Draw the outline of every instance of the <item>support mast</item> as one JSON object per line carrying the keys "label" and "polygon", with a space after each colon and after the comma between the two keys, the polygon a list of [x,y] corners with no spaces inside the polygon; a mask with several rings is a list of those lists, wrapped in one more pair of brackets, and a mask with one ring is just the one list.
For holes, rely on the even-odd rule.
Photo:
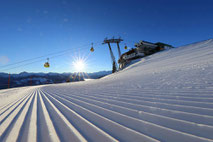
{"label": "support mast", "polygon": [[119,57],[120,59],[121,53],[119,43],[124,40],[120,39],[122,38],[117,39],[111,38],[113,39],[108,39],[106,38],[103,43],[104,44],[108,44],[111,57],[112,63],[112,73],[116,72],[118,68],[115,58],[115,57],[112,51],[110,43],[117,43],[117,45]]}

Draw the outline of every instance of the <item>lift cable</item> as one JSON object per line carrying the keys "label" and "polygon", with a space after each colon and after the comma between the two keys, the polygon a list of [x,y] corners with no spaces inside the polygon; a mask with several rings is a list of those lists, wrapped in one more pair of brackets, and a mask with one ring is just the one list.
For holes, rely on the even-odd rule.
{"label": "lift cable", "polygon": [[[0,66],[3,71],[9,70],[20,67],[31,64],[45,60],[40,58],[43,58],[48,57],[53,58],[57,57],[62,56],[74,50],[78,50],[82,49],[80,50],[88,49],[88,46],[91,44],[87,44],[85,45],[79,46],[78,48],[72,49],[68,49],[61,51],[52,53],[37,57],[29,59],[24,60],[17,62],[2,66]],[[13,66],[19,64],[26,63],[24,62],[30,62],[25,64],[9,68],[6,68],[7,67]],[[102,42],[95,42],[97,43],[93,43],[96,45]],[[56,56],[51,56],[49,55],[54,55]],[[39,59],[41,60],[37,60],[35,59]],[[35,60],[37,61],[35,61],[32,60]],[[29,61],[34,61],[31,62]],[[6,69],[4,69],[5,67]]]}

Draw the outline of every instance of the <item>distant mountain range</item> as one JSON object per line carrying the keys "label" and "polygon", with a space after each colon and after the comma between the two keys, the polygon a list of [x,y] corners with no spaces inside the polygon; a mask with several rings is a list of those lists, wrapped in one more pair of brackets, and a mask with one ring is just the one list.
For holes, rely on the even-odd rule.
{"label": "distant mountain range", "polygon": [[[36,85],[47,84],[60,83],[69,82],[84,81],[84,79],[97,79],[107,75],[111,74],[111,71],[99,71],[101,72],[88,73],[84,73],[84,75],[81,74],[83,73],[77,74],[79,73],[52,73],[54,72],[46,73],[34,73],[22,72],[18,74],[10,74],[10,88],[17,87],[27,86]],[[9,74],[7,73],[0,73],[0,89],[4,89],[8,88],[8,84]]]}

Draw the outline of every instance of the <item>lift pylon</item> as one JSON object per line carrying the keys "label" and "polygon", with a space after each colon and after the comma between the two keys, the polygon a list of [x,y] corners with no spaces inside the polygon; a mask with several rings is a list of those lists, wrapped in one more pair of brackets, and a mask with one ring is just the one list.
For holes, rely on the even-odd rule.
{"label": "lift pylon", "polygon": [[118,68],[115,58],[115,57],[112,51],[110,43],[116,43],[117,45],[119,57],[120,59],[121,53],[119,43],[124,40],[120,39],[122,38],[114,39],[115,38],[109,39],[105,38],[104,42],[102,43],[104,44],[108,44],[111,57],[112,63],[112,73],[116,72]]}

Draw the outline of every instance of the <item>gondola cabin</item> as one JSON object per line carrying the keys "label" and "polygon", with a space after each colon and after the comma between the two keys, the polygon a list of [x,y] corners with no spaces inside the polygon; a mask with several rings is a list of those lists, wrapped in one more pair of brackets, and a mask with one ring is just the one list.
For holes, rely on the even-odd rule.
{"label": "gondola cabin", "polygon": [[44,65],[45,68],[49,68],[50,66],[50,65],[47,61]]}

